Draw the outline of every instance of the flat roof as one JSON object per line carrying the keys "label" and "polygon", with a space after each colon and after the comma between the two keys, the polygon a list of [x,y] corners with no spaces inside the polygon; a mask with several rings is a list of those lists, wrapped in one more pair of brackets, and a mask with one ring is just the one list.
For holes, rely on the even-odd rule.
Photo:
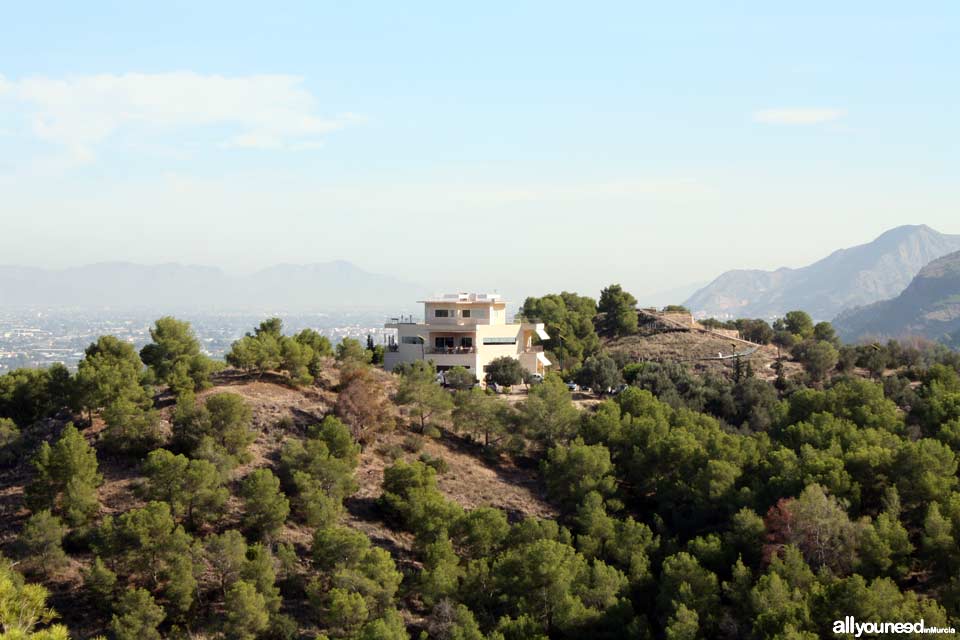
{"label": "flat roof", "polygon": [[418,301],[418,303],[438,303],[461,304],[474,304],[507,303],[500,294],[494,293],[478,293],[460,292],[462,293],[443,294],[434,296]]}

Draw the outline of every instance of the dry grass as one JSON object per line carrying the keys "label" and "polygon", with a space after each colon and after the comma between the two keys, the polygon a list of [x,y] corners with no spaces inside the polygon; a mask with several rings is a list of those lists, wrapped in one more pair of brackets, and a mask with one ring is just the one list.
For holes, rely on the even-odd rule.
{"label": "dry grass", "polygon": [[[337,377],[334,370],[317,385],[307,388],[288,387],[278,378],[265,376],[257,380],[230,370],[218,376],[213,387],[198,394],[200,401],[214,393],[233,393],[242,397],[251,408],[257,438],[249,449],[251,460],[233,471],[231,478],[234,485],[255,468],[276,466],[283,443],[289,438],[302,437],[308,426],[320,422],[335,406]],[[424,438],[423,452],[446,459],[450,470],[439,477],[440,490],[449,498],[468,508],[487,505],[503,508],[513,520],[528,515],[548,517],[556,514],[539,493],[535,470],[519,468],[505,461],[493,462],[485,458],[481,450],[454,436],[446,435],[440,439]],[[359,529],[384,546],[409,550],[412,540],[408,534],[391,530],[381,519],[375,504],[380,494],[384,469],[393,462],[380,453],[383,445],[399,445],[408,432],[400,428],[389,433],[379,434],[377,442],[364,450],[356,475],[360,488],[347,502],[346,523]],[[139,467],[141,461],[109,454],[101,449],[97,453],[104,482],[97,492],[101,505],[100,517],[125,512],[145,505],[137,489],[142,481]],[[33,475],[28,459],[24,456],[15,467],[0,472],[0,547],[10,555],[15,537],[29,513],[23,504],[24,488]],[[312,531],[294,524],[283,531],[279,538],[303,548],[308,546]],[[160,415],[164,431],[169,434],[172,402],[161,397]],[[66,421],[50,421],[42,430],[44,439],[55,439]],[[81,433],[95,445],[104,425],[98,419]],[[234,497],[225,519],[228,523],[239,521],[243,504]],[[395,376],[376,370],[373,374],[389,389],[395,388]],[[418,453],[404,456],[409,460],[417,459]]]}
{"label": "dry grass", "polygon": [[[748,348],[744,345],[713,334],[695,331],[678,331],[674,330],[646,335],[635,335],[606,340],[605,347],[610,350],[626,353],[633,360],[642,361],[683,363],[697,372],[731,376],[736,362],[732,359],[722,360],[710,359],[722,354],[727,356],[735,352],[742,352]],[[777,348],[771,345],[761,346],[755,353],[742,359],[752,364],[756,376],[767,381],[777,376],[772,366],[777,358]],[[802,371],[802,365],[784,359],[785,374],[789,377]]]}

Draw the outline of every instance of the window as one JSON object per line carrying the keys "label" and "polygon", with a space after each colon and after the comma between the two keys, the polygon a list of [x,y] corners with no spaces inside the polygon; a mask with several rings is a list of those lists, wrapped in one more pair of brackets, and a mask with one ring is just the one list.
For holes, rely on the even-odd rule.
{"label": "window", "polygon": [[438,349],[446,349],[454,347],[454,338],[451,336],[436,336],[434,346]]}
{"label": "window", "polygon": [[445,309],[435,309],[435,317],[438,318],[445,318],[449,317],[449,310]]}
{"label": "window", "polygon": [[466,309],[462,310],[461,314],[463,318],[470,318],[471,316],[471,310],[469,309]]}
{"label": "window", "polygon": [[466,348],[473,348],[473,337],[460,337],[460,346]]}
{"label": "window", "polygon": [[483,345],[507,345],[516,344],[518,338],[514,337],[487,337],[483,338]]}
{"label": "window", "polygon": [[418,345],[423,344],[423,339],[418,336],[405,336],[401,338],[401,344],[413,344]]}

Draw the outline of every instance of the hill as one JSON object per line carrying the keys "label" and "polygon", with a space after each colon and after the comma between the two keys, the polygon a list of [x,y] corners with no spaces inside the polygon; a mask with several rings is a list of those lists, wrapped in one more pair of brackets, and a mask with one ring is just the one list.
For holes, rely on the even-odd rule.
{"label": "hill", "polygon": [[[736,331],[708,329],[697,322],[688,314],[677,313],[667,314],[641,309],[638,313],[639,330],[635,334],[618,337],[604,327],[602,316],[598,316],[598,328],[604,348],[613,353],[621,353],[628,361],[682,364],[699,373],[710,373],[728,377],[733,375],[737,353],[743,362],[750,362],[756,376],[761,379],[772,381],[776,376],[774,364],[778,356],[777,348],[772,345],[760,345],[741,339]],[[785,376],[790,377],[803,370],[800,364],[787,360],[783,362]]]}
{"label": "hill", "polygon": [[[437,438],[411,436],[409,431],[399,429],[378,434],[376,444],[363,450],[355,474],[358,490],[344,501],[343,524],[366,535],[376,545],[388,550],[403,570],[412,572],[417,563],[413,536],[386,519],[376,500],[381,496],[385,469],[398,461],[414,462],[422,455],[444,460],[451,470],[438,476],[438,487],[443,496],[466,508],[489,506],[503,510],[514,523],[526,517],[556,518],[557,509],[546,501],[535,467],[519,467],[503,457],[484,455],[482,448],[446,430]],[[256,438],[249,448],[250,460],[230,472],[226,484],[235,490],[241,479],[257,468],[277,468],[284,443],[302,438],[309,425],[318,424],[337,402],[338,371],[331,366],[313,387],[291,388],[281,376],[267,375],[257,379],[230,369],[216,375],[213,386],[197,395],[201,399],[224,392],[240,396],[252,412],[252,425]],[[104,481],[96,492],[102,516],[116,516],[147,505],[142,491],[145,479],[139,459],[108,454],[97,444],[105,425],[98,416],[82,433],[89,444],[98,447],[99,469]],[[24,507],[25,486],[34,475],[29,455],[0,468],[0,557],[17,555],[16,533],[23,528],[29,513]],[[98,630],[95,610],[72,606],[83,587],[82,566],[91,560],[91,553],[78,553],[63,570],[46,582],[62,622],[90,637]],[[290,518],[276,536],[274,543],[289,543],[301,553],[308,556],[313,529]],[[65,416],[57,416],[33,427],[31,436],[50,441],[59,437],[66,423]],[[157,397],[162,428],[169,435],[174,407],[167,395]],[[230,498],[223,520],[237,527],[243,513],[242,500]],[[395,390],[396,380],[394,375],[375,369],[370,372],[386,389]],[[300,612],[308,609],[302,587],[293,600]],[[404,613],[409,623],[419,619],[407,609]],[[416,438],[417,449],[409,447],[410,438]]]}
{"label": "hill", "polygon": [[944,342],[955,347],[960,346],[960,250],[933,261],[922,269],[903,292],[894,298],[844,312],[834,320],[834,325],[843,339],[852,341],[868,337],[898,337],[917,336]]}
{"label": "hill", "polygon": [[175,264],[146,265],[124,262],[108,262],[57,270],[15,266],[0,266],[0,306],[90,307],[119,309],[158,308],[179,311],[200,309],[233,311],[271,309],[314,311],[346,308],[357,309],[384,308],[410,304],[423,291],[419,286],[385,275],[368,272],[345,260],[309,264],[284,264],[272,266],[247,275],[231,275],[215,267]]}
{"label": "hill", "polygon": [[727,271],[691,297],[683,304],[697,314],[718,317],[776,317],[795,309],[804,309],[817,320],[830,320],[843,310],[893,297],[901,293],[923,266],[940,257],[960,249],[960,235],[945,235],[925,225],[893,228],[869,243],[836,251],[825,258],[805,267],[794,269],[784,267],[774,271],[752,270]]}

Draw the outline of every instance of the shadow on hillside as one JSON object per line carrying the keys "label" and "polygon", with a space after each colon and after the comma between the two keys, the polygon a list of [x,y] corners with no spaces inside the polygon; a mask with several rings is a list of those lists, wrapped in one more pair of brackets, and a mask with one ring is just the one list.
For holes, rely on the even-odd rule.
{"label": "shadow on hillside", "polygon": [[305,433],[308,427],[319,424],[323,421],[324,415],[318,415],[312,412],[303,410],[296,407],[291,407],[290,410],[295,424],[301,431]]}
{"label": "shadow on hillside", "polygon": [[[485,467],[491,470],[505,483],[525,488],[533,495],[545,503],[549,504],[542,490],[537,473],[537,461],[529,456],[521,456],[512,461],[508,460],[501,454],[491,452],[481,442],[476,442],[443,428],[440,441],[445,447],[458,453],[471,456]],[[527,515],[518,509],[503,509],[507,515],[510,522],[514,523],[524,519]]]}
{"label": "shadow on hillside", "polygon": [[254,372],[246,372],[234,369],[228,369],[217,373],[212,376],[212,381],[215,386],[234,386],[248,384],[254,382],[261,382],[279,385],[289,387],[290,379],[285,375],[273,372],[256,373]]}
{"label": "shadow on hillside", "polygon": [[384,518],[376,498],[371,497],[349,496],[344,501],[344,506],[348,513],[361,525],[367,525],[356,527],[363,531],[371,540],[374,545],[386,549],[392,556],[405,562],[412,562],[413,558],[409,548],[400,542],[394,531],[392,525]]}

